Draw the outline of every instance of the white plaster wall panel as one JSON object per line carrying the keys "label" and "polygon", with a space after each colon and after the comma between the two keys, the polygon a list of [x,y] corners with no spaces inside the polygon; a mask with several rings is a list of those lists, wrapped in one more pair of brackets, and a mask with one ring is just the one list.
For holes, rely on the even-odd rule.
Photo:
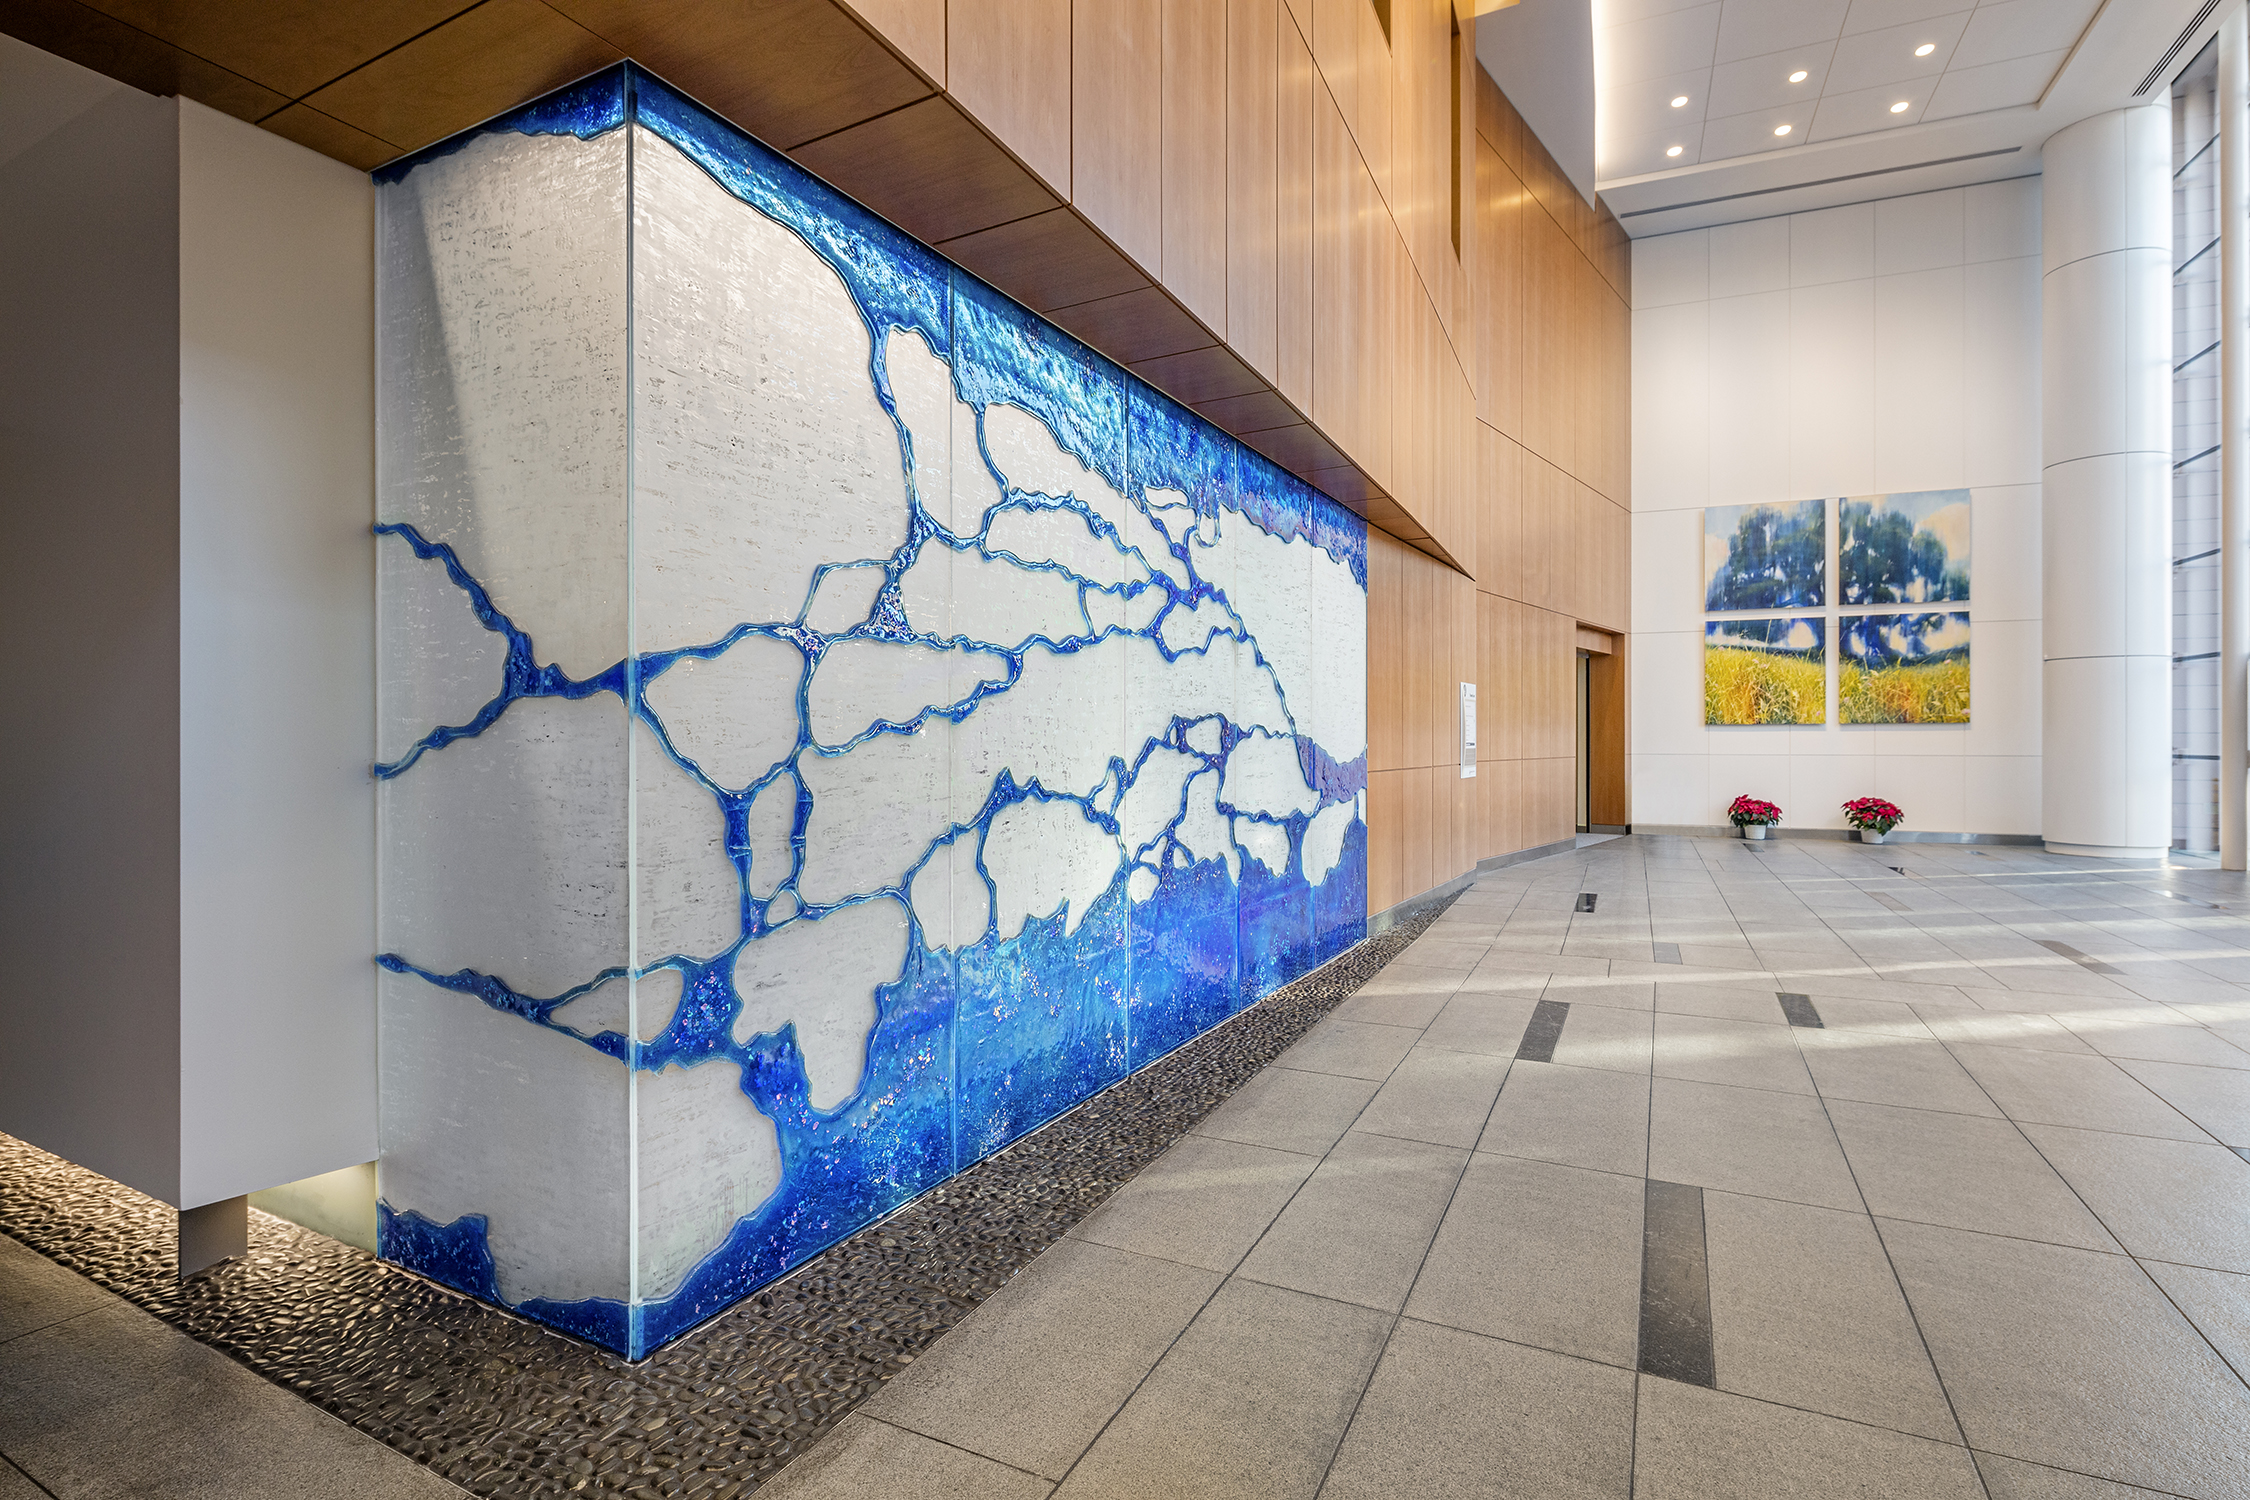
{"label": "white plaster wall panel", "polygon": [[1709,492],[1713,394],[1709,305],[1700,301],[1633,312],[1633,462],[1631,506],[1634,510],[1657,510],[1706,504]]}
{"label": "white plaster wall panel", "polygon": [[1777,431],[1777,415],[1792,411],[1790,292],[1784,290],[1713,301],[1709,313],[1709,361],[1706,379],[1710,403],[1709,494],[1735,505],[1792,499],[1789,435]]}
{"label": "white plaster wall panel", "polygon": [[1983,756],[2033,757],[2040,752],[2042,628],[2038,620],[2011,620],[1989,617],[1980,610],[1975,616],[1972,673],[1974,716],[1968,727],[1958,732],[1964,753]]}
{"label": "white plaster wall panel", "polygon": [[[583,681],[618,661],[626,652],[625,507],[621,504],[626,460],[626,178],[623,134],[591,139],[491,134],[425,166],[379,198],[378,234],[383,273],[377,405],[381,516],[445,538],[503,611],[532,633],[538,659]],[[473,184],[500,178],[520,182],[524,191],[502,194],[474,191]]]}
{"label": "white plaster wall panel", "polygon": [[634,125],[635,468],[633,563],[637,596],[652,602],[635,624],[640,652],[715,642],[738,622],[796,619],[821,562],[887,557],[905,540],[908,518],[899,428],[875,396],[870,332],[842,279],[795,234],[743,205],[670,145]]}
{"label": "white plaster wall panel", "polygon": [[383,652],[378,662],[376,760],[389,765],[404,757],[420,739],[439,727],[464,727],[500,692],[509,643],[477,620],[469,595],[452,582],[441,560],[420,561],[404,539],[392,536],[377,539],[377,609],[386,638],[400,643],[400,649]]}
{"label": "white plaster wall panel", "polygon": [[2046,598],[2069,601],[2069,607],[2048,612],[2045,620],[2047,657],[2087,657],[2102,654],[2170,656],[2168,465],[2142,454],[2122,453],[2084,459],[2048,468],[2043,489],[2042,578]]}
{"label": "white plaster wall panel", "polygon": [[1867,795],[1882,796],[1908,810],[1912,827],[1934,830],[1961,830],[1968,826],[1969,810],[1965,799],[1964,758],[1958,755],[1928,756],[1880,754],[1876,757],[1874,783]]}
{"label": "white plaster wall panel", "polygon": [[2036,256],[1968,264],[1963,270],[1963,482],[1970,485],[2037,484],[2040,475],[2042,440],[2042,383],[2041,286]]}
{"label": "white plaster wall panel", "polygon": [[1649,309],[1677,304],[1701,304],[1710,298],[1710,230],[1699,229],[1648,238],[1635,242],[1633,255],[1632,295],[1635,309]]}
{"label": "white plaster wall panel", "polygon": [[675,954],[714,959],[735,941],[741,930],[741,878],[725,852],[723,812],[708,790],[667,755],[651,729],[637,720],[632,734],[634,963],[637,967]]}
{"label": "white plaster wall panel", "polygon": [[1786,220],[1790,245],[1790,286],[1804,287],[1844,281],[1863,280],[1875,273],[1874,205],[1864,203],[1788,216]]}
{"label": "white plaster wall panel", "polygon": [[694,1265],[725,1239],[737,1221],[756,1210],[781,1182],[782,1166],[776,1129],[742,1091],[741,1065],[723,1057],[636,1075],[634,1105],[638,1120],[637,1296],[647,1299],[671,1296]]}
{"label": "white plaster wall panel", "polygon": [[864,1067],[867,1038],[877,1019],[876,988],[897,978],[909,947],[907,911],[897,900],[880,897],[844,905],[823,915],[802,915],[742,947],[733,965],[733,980],[743,1005],[732,1031],[739,1043],[794,1023],[814,1109],[832,1109],[856,1091]]}
{"label": "white plaster wall panel", "polygon": [[1679,559],[1698,555],[1703,545],[1701,509],[1679,509],[1635,513],[1632,526],[1632,629],[1634,633],[1701,632],[1703,601],[1698,573],[1678,566]]}
{"label": "white plaster wall panel", "polygon": [[1684,754],[1635,753],[1631,765],[1632,807],[1636,823],[1658,826],[1698,826],[1714,821],[1709,815],[1708,757],[1702,753]]}
{"label": "white plaster wall panel", "polygon": [[2032,484],[1980,487],[1971,490],[1973,538],[1975,616],[1977,620],[2037,620],[2042,612],[2041,546],[2042,494],[2040,485]]}
{"label": "white plaster wall panel", "polygon": [[2003,834],[2035,835],[2040,832],[2042,809],[2042,762],[2038,756],[2006,757],[1969,756],[1963,762],[1964,805],[1975,810],[1979,831]]}
{"label": "white plaster wall panel", "polygon": [[1957,189],[1880,200],[1873,207],[1875,246],[1872,275],[1888,276],[1955,266],[1964,262],[1966,189]]}
{"label": "white plaster wall panel", "polygon": [[1669,754],[1691,750],[1706,754],[1709,749],[1702,680],[1703,631],[1699,625],[1691,631],[1659,633],[1635,632],[1633,643],[1634,712],[1631,717],[1632,747],[1636,754]]}
{"label": "white plaster wall panel", "polygon": [[386,972],[379,977],[383,1145],[379,1182],[383,1202],[441,1225],[482,1214],[500,1293],[512,1303],[536,1296],[564,1300],[628,1296],[627,1088],[617,1064],[568,1034],[541,1028],[416,977]]}
{"label": "white plaster wall panel", "polygon": [[1844,802],[1875,793],[1877,757],[1871,747],[1855,751],[1838,749],[1862,737],[1843,735],[1830,742],[1825,754],[1794,754],[1790,757],[1788,799],[1784,804],[1789,826],[1801,828],[1839,829],[1846,826],[1841,809]]}
{"label": "white plaster wall panel", "polygon": [[804,833],[803,858],[796,888],[801,901],[824,907],[852,896],[894,887],[902,875],[898,855],[901,848],[921,849],[946,832],[953,820],[949,808],[956,729],[949,721],[932,717],[911,733],[880,732],[841,755],[803,754],[795,764],[813,805]]}
{"label": "white plaster wall panel", "polygon": [[1790,285],[1790,228],[1786,217],[1777,217],[1709,228],[1709,297],[1714,301],[1750,294],[1787,290]]}
{"label": "white plaster wall panel", "polygon": [[2045,741],[2073,735],[2076,754],[2043,758],[2042,833],[2049,842],[2098,848],[2161,848],[2170,844],[2170,779],[2141,776],[2138,768],[2169,760],[2169,657],[2104,656],[2049,659],[2044,665],[2042,696]]}
{"label": "white plaster wall panel", "polygon": [[1971,264],[2000,259],[2039,258],[2042,248],[2041,178],[2032,176],[1962,188],[1964,211],[1964,263]]}
{"label": "white plaster wall panel", "polygon": [[1006,659],[994,652],[936,648],[914,642],[856,639],[829,643],[807,689],[808,716],[814,744],[837,749],[879,722],[905,728],[929,710],[946,708],[967,700],[981,684],[1005,681],[1010,668]]}
{"label": "white plaster wall panel", "polygon": [[[2171,436],[2170,249],[2127,249],[2075,261],[2049,272],[2043,280],[2043,327],[2072,329],[2072,337],[2044,349],[2043,413],[2046,462],[2130,451],[2169,452]],[[2098,367],[2084,363],[2095,350],[2101,354]]]}
{"label": "white plaster wall panel", "polygon": [[[1726,822],[1725,810],[1737,795],[1747,794],[1781,800],[1772,793],[1788,788],[1790,761],[1781,732],[1743,728],[1715,738],[1708,760],[1708,784],[1703,816],[1691,821],[1706,825]],[[1791,811],[1784,803],[1785,815]]]}
{"label": "white plaster wall panel", "polygon": [[[1865,278],[1797,289],[1790,294],[1790,359],[1788,367],[1789,497],[1867,493],[1874,488],[1874,434],[1875,356],[1873,284]],[[1769,418],[1767,442],[1773,442]]]}
{"label": "white plaster wall panel", "polygon": [[793,700],[807,665],[802,651],[788,640],[748,635],[714,658],[681,657],[646,686],[644,697],[663,722],[675,749],[695,762],[718,786],[739,792],[750,787],[796,748],[796,727],[791,719],[771,713],[771,704]]}
{"label": "white plaster wall panel", "polygon": [[517,701],[483,734],[425,754],[407,772],[382,784],[383,840],[393,862],[406,855],[431,878],[389,880],[383,891],[380,939],[384,948],[437,975],[467,968],[498,977],[519,993],[549,999],[627,960],[627,719],[617,699],[606,694],[583,699],[542,698]]}
{"label": "white plaster wall panel", "polygon": [[2043,270],[2048,273],[2081,259],[2129,247],[2170,250],[2172,224],[2170,111],[2167,103],[2147,108],[2111,111],[2057,131],[2043,146]]}
{"label": "white plaster wall panel", "polygon": [[1964,469],[1964,387],[1963,271],[1957,264],[1940,268],[1879,277],[1875,279],[1874,492],[1885,493],[1941,488],[1954,484]]}

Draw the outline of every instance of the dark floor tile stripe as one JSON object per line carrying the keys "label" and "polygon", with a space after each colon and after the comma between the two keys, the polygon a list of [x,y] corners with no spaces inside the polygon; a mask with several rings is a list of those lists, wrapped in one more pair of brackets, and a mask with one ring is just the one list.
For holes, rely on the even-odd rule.
{"label": "dark floor tile stripe", "polygon": [[2122,971],[2113,966],[2093,958],[2069,945],[2054,940],[2035,940],[2041,946],[2076,963],[2094,973],[2109,975],[2119,975]]}
{"label": "dark floor tile stripe", "polygon": [[1650,1179],[1645,1185],[1644,1264],[1640,1312],[1638,1369],[1641,1373],[1716,1389],[1702,1188]]}
{"label": "dark floor tile stripe", "polygon": [[1569,1005],[1563,1002],[1540,1000],[1521,1040],[1516,1056],[1518,1060],[1546,1063],[1550,1062],[1568,1016]]}
{"label": "dark floor tile stripe", "polygon": [[1652,944],[1653,954],[1653,961],[1657,963],[1678,965],[1683,963],[1678,943],[1669,942],[1656,942]]}
{"label": "dark floor tile stripe", "polygon": [[1577,896],[1574,910],[1578,913],[1595,913],[1598,894],[1590,892],[1580,892]]}
{"label": "dark floor tile stripe", "polygon": [[1878,891],[1870,893],[1873,899],[1892,910],[1900,912],[1906,912],[1912,909],[1908,904],[1885,892]]}
{"label": "dark floor tile stripe", "polygon": [[1824,1029],[1824,1023],[1809,997],[1805,994],[1792,992],[1777,992],[1777,999],[1790,1025],[1803,1028]]}

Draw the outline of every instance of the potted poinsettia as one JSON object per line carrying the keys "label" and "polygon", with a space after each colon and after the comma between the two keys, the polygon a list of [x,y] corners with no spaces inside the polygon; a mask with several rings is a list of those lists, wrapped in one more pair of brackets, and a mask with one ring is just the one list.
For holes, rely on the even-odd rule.
{"label": "potted poinsettia", "polygon": [[1879,844],[1884,842],[1885,836],[1903,820],[1903,811],[1896,805],[1879,797],[1863,797],[1844,803],[1842,809],[1847,821],[1857,832],[1861,842]]}
{"label": "potted poinsettia", "polygon": [[1737,797],[1729,807],[1729,817],[1744,839],[1761,840],[1767,838],[1769,827],[1780,824],[1783,815],[1781,809],[1773,803],[1753,798],[1745,794]]}

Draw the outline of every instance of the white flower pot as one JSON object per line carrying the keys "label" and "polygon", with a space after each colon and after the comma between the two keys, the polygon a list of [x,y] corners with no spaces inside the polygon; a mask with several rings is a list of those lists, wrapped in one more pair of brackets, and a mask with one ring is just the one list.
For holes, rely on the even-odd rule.
{"label": "white flower pot", "polygon": [[1764,840],[1768,837],[1769,825],[1755,824],[1744,824],[1739,826],[1741,835],[1746,840]]}
{"label": "white flower pot", "polygon": [[1861,842],[1869,844],[1883,844],[1887,838],[1885,833],[1869,829],[1860,829],[1857,836]]}

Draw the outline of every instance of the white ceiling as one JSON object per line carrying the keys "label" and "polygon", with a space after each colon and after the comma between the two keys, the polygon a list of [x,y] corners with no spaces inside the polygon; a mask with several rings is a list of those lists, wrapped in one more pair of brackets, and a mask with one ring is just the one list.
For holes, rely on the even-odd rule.
{"label": "white ceiling", "polygon": [[1603,197],[1636,235],[2036,172],[2044,139],[2077,119],[2155,97],[2217,27],[2219,11],[2206,18],[2148,96],[2132,93],[2204,5],[2199,0],[1594,0],[1598,180]]}

